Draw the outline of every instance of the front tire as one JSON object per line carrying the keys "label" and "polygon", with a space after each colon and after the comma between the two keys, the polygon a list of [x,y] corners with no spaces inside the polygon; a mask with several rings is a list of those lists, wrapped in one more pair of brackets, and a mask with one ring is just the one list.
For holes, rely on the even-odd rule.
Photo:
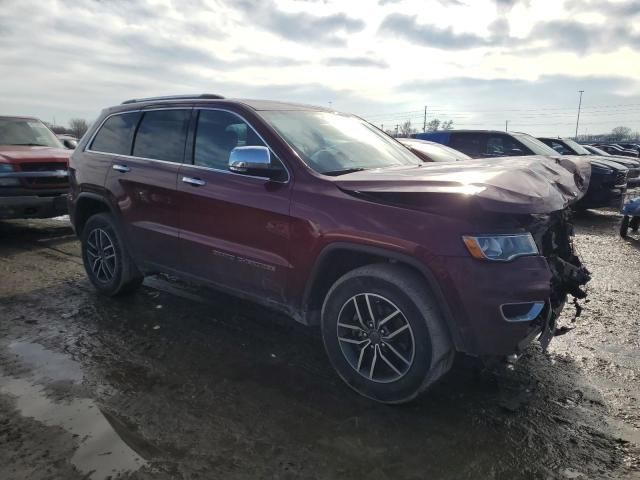
{"label": "front tire", "polygon": [[339,375],[350,387],[362,395],[383,403],[396,404],[410,401],[440,378],[450,369],[455,353],[441,314],[426,284],[420,275],[405,267],[389,264],[374,264],[355,269],[337,280],[326,296],[322,311],[322,336],[329,359]]}
{"label": "front tire", "polygon": [[82,256],[85,269],[90,280],[99,293],[108,296],[118,296],[132,293],[140,286],[144,278],[135,265],[117,228],[111,214],[101,213],[90,217],[82,230],[81,239]]}

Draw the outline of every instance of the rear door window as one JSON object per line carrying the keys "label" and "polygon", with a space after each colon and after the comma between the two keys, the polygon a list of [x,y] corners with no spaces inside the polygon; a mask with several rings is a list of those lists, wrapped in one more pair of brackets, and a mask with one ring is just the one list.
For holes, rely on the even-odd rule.
{"label": "rear door window", "polygon": [[145,112],[137,131],[135,138],[133,150],[133,156],[179,163],[183,161],[184,151],[191,114],[191,109],[182,110],[158,110]]}
{"label": "rear door window", "polygon": [[100,152],[124,155],[130,155],[131,151],[131,147],[134,131],[140,117],[140,112],[130,112],[121,114],[113,115],[105,121],[93,140],[91,145],[90,150]]}

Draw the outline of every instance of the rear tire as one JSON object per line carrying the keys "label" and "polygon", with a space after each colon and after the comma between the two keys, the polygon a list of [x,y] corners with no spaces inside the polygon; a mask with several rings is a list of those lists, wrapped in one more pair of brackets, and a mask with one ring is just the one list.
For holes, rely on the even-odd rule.
{"label": "rear tire", "polygon": [[382,403],[397,404],[410,401],[448,372],[453,362],[455,352],[442,316],[432,295],[422,277],[406,267],[390,264],[375,264],[358,268],[346,274],[336,281],[326,296],[322,310],[321,325],[324,344],[331,363],[345,383],[362,395]]}
{"label": "rear tire", "polygon": [[99,293],[108,296],[120,296],[129,294],[138,289],[144,278],[135,265],[117,228],[112,216],[106,213],[100,213],[90,217],[82,230],[81,239],[82,257],[86,272],[91,282]]}

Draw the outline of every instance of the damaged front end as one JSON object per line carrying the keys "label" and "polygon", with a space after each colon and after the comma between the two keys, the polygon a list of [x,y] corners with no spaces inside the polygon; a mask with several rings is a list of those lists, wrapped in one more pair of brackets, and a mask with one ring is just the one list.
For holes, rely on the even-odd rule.
{"label": "damaged front end", "polygon": [[542,332],[539,338],[542,347],[546,348],[556,332],[556,322],[567,300],[567,294],[573,297],[576,310],[574,320],[580,315],[582,308],[578,301],[587,297],[585,286],[591,278],[590,272],[583,264],[576,251],[573,241],[574,233],[573,226],[570,220],[570,211],[566,209],[543,215],[530,215],[526,221],[524,227],[531,232],[541,254],[545,257],[552,275],[551,282],[551,293],[546,306],[539,316],[539,320],[542,324]]}

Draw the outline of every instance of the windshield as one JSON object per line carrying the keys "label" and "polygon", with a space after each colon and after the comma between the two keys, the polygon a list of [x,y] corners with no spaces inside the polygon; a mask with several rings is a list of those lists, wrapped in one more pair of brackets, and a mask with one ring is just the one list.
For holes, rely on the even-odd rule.
{"label": "windshield", "polygon": [[276,129],[281,136],[285,139],[312,169],[319,173],[327,175],[337,175],[359,170],[408,165],[418,165],[422,163],[418,158],[385,134],[366,122],[356,117],[331,112],[311,111],[261,111],[261,116]]}
{"label": "windshield", "polygon": [[41,121],[33,119],[0,118],[0,145],[17,145],[40,146],[63,148],[62,144],[55,136]]}
{"label": "windshield", "polygon": [[587,149],[593,154],[604,156],[611,156],[609,153],[605,152],[605,151],[593,146],[588,146]]}
{"label": "windshield", "polygon": [[518,139],[522,143],[532,151],[535,155],[558,156],[558,152],[553,149],[539,140],[527,134],[519,133],[513,133],[512,135]]}
{"label": "windshield", "polygon": [[449,147],[442,145],[417,141],[404,141],[400,141],[409,148],[423,154],[432,161],[437,162],[451,162],[463,160],[471,160],[472,158],[465,154]]}
{"label": "windshield", "polygon": [[581,145],[574,141],[570,139],[563,139],[563,142],[570,148],[578,155],[590,155],[590,152],[587,150]]}

